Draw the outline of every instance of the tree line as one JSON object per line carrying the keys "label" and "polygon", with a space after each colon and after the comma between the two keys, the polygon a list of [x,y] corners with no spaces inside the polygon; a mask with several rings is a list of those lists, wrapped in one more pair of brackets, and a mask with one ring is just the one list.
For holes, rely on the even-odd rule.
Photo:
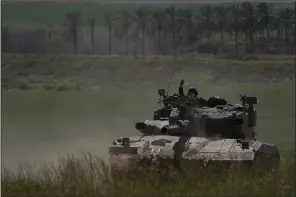
{"label": "tree line", "polygon": [[[195,11],[188,9],[175,7],[175,6],[150,10],[144,7],[138,9],[134,11],[122,10],[117,13],[106,13],[104,16],[104,24],[108,30],[108,53],[112,55],[112,42],[114,37],[124,39],[125,47],[125,54],[128,55],[132,52],[130,50],[131,42],[134,48],[139,46],[144,57],[145,53],[147,38],[153,38],[156,43],[156,50],[157,54],[164,54],[164,41],[169,39],[172,49],[172,53],[176,56],[181,50],[194,51],[199,51],[196,47],[198,43],[205,43],[206,46],[211,44],[214,37],[219,35],[219,46],[215,47],[222,53],[227,52],[226,48],[230,37],[233,42],[233,51],[238,52],[241,45],[243,45],[244,52],[249,53],[257,52],[259,47],[260,52],[266,52],[270,51],[274,48],[270,43],[282,43],[285,47],[284,53],[293,53],[295,49],[295,8],[288,8],[275,9],[272,4],[262,2],[255,4],[248,2],[244,2],[226,6],[214,6],[210,4],[206,5]],[[87,26],[90,31],[90,46],[92,53],[95,53],[95,35],[97,19],[93,18],[84,19],[80,11],[74,11],[65,14],[66,23],[65,25],[68,38],[72,42],[74,52],[78,54],[79,44],[79,32],[81,27]],[[48,29],[49,38],[51,33],[51,27],[49,24]]]}

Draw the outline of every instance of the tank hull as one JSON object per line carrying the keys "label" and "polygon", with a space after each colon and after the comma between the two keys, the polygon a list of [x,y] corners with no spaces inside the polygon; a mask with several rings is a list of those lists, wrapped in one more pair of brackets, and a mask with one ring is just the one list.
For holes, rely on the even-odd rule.
{"label": "tank hull", "polygon": [[280,159],[278,148],[274,145],[252,140],[245,141],[234,139],[209,139],[201,137],[187,137],[160,135],[154,136],[139,136],[129,137],[129,143],[124,145],[117,143],[109,147],[109,158],[112,169],[131,169],[136,168],[140,165],[172,164],[176,167],[181,168],[188,166],[199,168],[199,167],[212,166],[228,167],[231,166],[256,166],[256,168],[261,167],[265,169],[272,168],[276,169],[278,167]]}

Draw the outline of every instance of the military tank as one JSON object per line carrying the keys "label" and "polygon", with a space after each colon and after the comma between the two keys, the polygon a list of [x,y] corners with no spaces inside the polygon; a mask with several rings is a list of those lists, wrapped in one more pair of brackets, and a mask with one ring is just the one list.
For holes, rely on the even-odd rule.
{"label": "military tank", "polygon": [[229,104],[226,100],[219,97],[212,97],[207,100],[200,98],[194,98],[190,95],[181,96],[176,93],[170,96],[165,95],[165,89],[159,89],[158,92],[162,108],[154,111],[153,119],[135,123],[135,127],[142,135],[125,137],[115,140],[109,148],[109,156],[111,168],[137,168],[139,164],[152,165],[158,163],[170,163],[181,169],[187,165],[193,166],[214,164],[226,166],[245,164],[248,166],[253,166],[276,169],[279,165],[280,157],[279,151],[276,145],[266,143],[256,140],[256,131],[255,131],[257,116],[257,112],[254,106],[258,103],[257,98],[244,95],[240,95],[240,100],[241,104]]}

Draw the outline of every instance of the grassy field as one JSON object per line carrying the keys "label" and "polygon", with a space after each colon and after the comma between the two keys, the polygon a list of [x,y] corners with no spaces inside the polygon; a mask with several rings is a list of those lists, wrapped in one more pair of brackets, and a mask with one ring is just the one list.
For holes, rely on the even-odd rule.
{"label": "grassy field", "polygon": [[294,151],[291,152],[287,151],[282,156],[281,166],[279,172],[264,172],[253,169],[230,169],[217,172],[210,169],[185,170],[183,174],[171,168],[165,169],[150,169],[140,168],[132,172],[118,172],[110,174],[108,166],[98,158],[90,154],[84,155],[81,157],[75,157],[69,156],[60,160],[58,164],[44,166],[37,171],[30,166],[23,166],[17,175],[13,175],[9,171],[5,171],[2,175],[2,196],[105,196],[274,196],[279,197],[284,196],[295,197],[295,168]]}
{"label": "grassy field", "polygon": [[2,78],[2,87],[10,89],[21,89],[25,90],[40,89],[50,89],[63,91],[68,90],[90,88],[110,84],[118,84],[147,83],[155,81],[166,82],[170,75],[178,73],[186,75],[188,79],[192,79],[201,81],[208,80],[216,83],[239,82],[253,82],[254,77],[255,83],[266,82],[271,83],[281,81],[290,81],[294,79],[294,57],[282,55],[262,55],[254,56],[244,61],[225,56],[199,55],[200,54],[183,55],[176,61],[170,56],[149,56],[144,58],[140,58],[117,56],[98,56],[76,55],[28,55],[4,54],[2,57],[2,67],[3,71]]}
{"label": "grassy field", "polygon": [[[2,21],[2,25],[11,26],[29,26],[27,25],[33,26],[37,25],[42,26],[49,24],[57,26],[63,24],[65,13],[72,11],[80,11],[85,19],[89,18],[93,18],[97,19],[97,25],[104,25],[104,14],[107,12],[115,13],[122,9],[133,10],[143,7],[143,3],[128,4],[130,3],[122,4],[109,4],[94,2],[79,2],[77,3],[61,2],[62,3],[42,1],[44,2],[28,1],[24,2],[16,1],[17,2],[9,1],[1,1]],[[194,4],[194,7],[190,4],[186,4],[182,5],[178,4],[178,7],[186,8],[196,10],[203,4]],[[146,8],[157,9],[161,7],[166,7],[170,4],[147,4],[149,5],[144,5]],[[282,2],[284,3],[274,3],[276,7],[284,7],[291,6],[293,3]],[[215,3],[216,6],[220,4]]]}
{"label": "grassy field", "polygon": [[[113,56],[62,55],[14,54],[2,54],[2,138],[2,165],[10,170],[2,171],[2,196],[178,196],[295,196],[295,139],[295,65],[293,56],[261,55],[241,60],[226,56],[217,56],[194,54],[180,56],[176,62],[171,56],[148,56],[144,58]],[[176,92],[180,79],[185,78],[185,89],[192,85],[196,87],[202,97],[207,98],[214,95],[222,96],[231,102],[238,102],[238,94],[256,95],[259,100],[258,108],[258,140],[277,144],[282,152],[280,174],[266,174],[245,169],[225,171],[218,176],[210,170],[191,172],[183,175],[173,170],[171,172],[154,170],[150,171],[142,169],[129,175],[124,173],[109,175],[106,165],[102,164],[106,157],[108,144],[118,137],[140,134],[133,128],[136,121],[148,119],[152,116],[152,110],[157,109],[157,90],[160,86],[166,89],[171,73],[173,77],[170,93]],[[80,157],[80,152],[90,152],[91,156]],[[19,163],[29,163],[18,168]],[[73,155],[73,157],[63,157],[67,154]],[[58,159],[59,155],[64,159]]]}

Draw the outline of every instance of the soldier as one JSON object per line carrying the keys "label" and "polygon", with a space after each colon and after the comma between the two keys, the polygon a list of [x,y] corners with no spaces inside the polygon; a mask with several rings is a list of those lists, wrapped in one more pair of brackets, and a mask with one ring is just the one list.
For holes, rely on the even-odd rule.
{"label": "soldier", "polygon": [[[198,96],[198,92],[194,87],[190,87],[188,90],[187,95],[192,96],[198,97],[196,96]],[[181,80],[179,87],[179,94],[180,96],[184,96],[184,89],[183,91],[184,80]]]}
{"label": "soldier", "polygon": [[[198,92],[194,87],[190,87],[187,92],[187,95],[190,103],[197,103],[199,105],[205,105],[206,102],[207,101],[202,98],[198,98]],[[179,94],[180,96],[184,96],[184,89],[183,91],[184,80],[181,80],[179,87]]]}

